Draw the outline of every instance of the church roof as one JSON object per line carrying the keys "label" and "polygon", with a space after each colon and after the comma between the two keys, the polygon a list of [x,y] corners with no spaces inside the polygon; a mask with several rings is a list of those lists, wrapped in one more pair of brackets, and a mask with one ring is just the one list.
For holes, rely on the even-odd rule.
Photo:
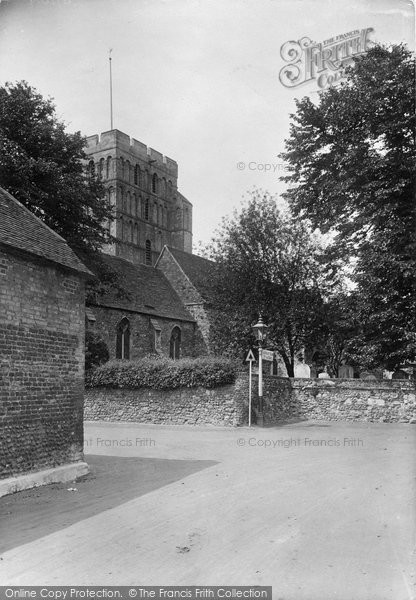
{"label": "church roof", "polygon": [[209,300],[210,294],[210,283],[213,271],[215,267],[215,263],[208,259],[180,250],[170,247],[167,248],[193,285],[200,293],[205,300]]}
{"label": "church roof", "polygon": [[103,255],[103,258],[110,268],[117,273],[118,284],[127,294],[123,295],[113,288],[99,296],[96,305],[124,310],[182,321],[194,322],[193,317],[189,314],[176,293],[162,272],[150,266],[133,264],[122,258],[107,255]]}
{"label": "church roof", "polygon": [[92,275],[85,265],[81,262],[62,237],[51,229],[10,194],[0,186],[0,244],[24,251],[83,274]]}

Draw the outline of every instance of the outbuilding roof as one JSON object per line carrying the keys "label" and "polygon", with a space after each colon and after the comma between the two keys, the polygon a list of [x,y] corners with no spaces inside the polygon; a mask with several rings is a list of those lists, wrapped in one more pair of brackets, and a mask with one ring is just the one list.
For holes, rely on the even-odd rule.
{"label": "outbuilding roof", "polygon": [[104,292],[97,298],[96,305],[119,309],[176,320],[194,322],[193,318],[187,310],[163,273],[151,266],[133,264],[122,258],[103,254],[103,259],[113,271],[117,273],[118,286],[125,291],[125,295],[121,294],[117,289],[113,288]]}
{"label": "outbuilding roof", "polygon": [[0,187],[0,245],[21,250],[88,276],[92,274],[76,255],[61,236],[51,229],[17,200],[8,192]]}

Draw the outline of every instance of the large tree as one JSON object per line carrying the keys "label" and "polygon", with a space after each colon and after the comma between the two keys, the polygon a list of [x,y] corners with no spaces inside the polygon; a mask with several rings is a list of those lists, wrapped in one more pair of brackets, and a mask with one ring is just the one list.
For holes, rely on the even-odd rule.
{"label": "large tree", "polygon": [[87,157],[84,153],[85,139],[79,132],[71,134],[65,131],[65,126],[57,117],[52,99],[45,99],[29,84],[23,81],[16,83],[7,83],[0,88],[0,185],[6,189],[30,210],[64,238],[78,254],[92,256],[109,238],[108,229],[104,223],[113,216],[111,210],[103,199],[105,191],[98,177],[86,176],[83,161]]}
{"label": "large tree", "polygon": [[275,199],[267,193],[255,191],[244,207],[231,218],[224,220],[222,227],[210,246],[210,257],[216,262],[216,272],[212,282],[213,305],[218,315],[213,327],[214,347],[216,351],[239,355],[253,343],[251,327],[261,314],[269,326],[268,335],[268,345],[279,352],[285,364],[289,376],[293,377],[295,358],[322,328],[322,314],[323,308],[322,291],[324,283],[320,262],[320,250],[317,244],[311,237],[306,225],[278,211]]}
{"label": "large tree", "polygon": [[381,363],[389,367],[414,357],[416,352],[416,277],[415,132],[414,56],[402,45],[389,47],[375,46],[365,55],[355,59],[355,64],[347,70],[346,82],[321,94],[317,105],[307,98],[297,101],[297,111],[292,117],[290,133],[282,158],[287,162],[289,173],[284,179],[289,185],[286,196],[295,214],[306,218],[323,232],[331,232],[333,241],[327,258],[335,264],[342,259],[350,265],[358,299],[357,314],[360,324],[360,333],[357,337],[356,354],[365,365],[374,366]]}

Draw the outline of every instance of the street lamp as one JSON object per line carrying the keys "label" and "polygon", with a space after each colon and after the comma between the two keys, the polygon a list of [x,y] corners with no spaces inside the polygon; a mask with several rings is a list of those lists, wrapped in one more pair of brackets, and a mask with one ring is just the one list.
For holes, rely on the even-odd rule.
{"label": "street lamp", "polygon": [[256,340],[258,341],[259,353],[259,370],[258,385],[259,407],[257,418],[257,424],[262,427],[264,425],[263,406],[263,382],[262,359],[262,353],[263,343],[266,337],[266,331],[269,327],[263,323],[262,317],[260,314],[258,323],[252,326]]}

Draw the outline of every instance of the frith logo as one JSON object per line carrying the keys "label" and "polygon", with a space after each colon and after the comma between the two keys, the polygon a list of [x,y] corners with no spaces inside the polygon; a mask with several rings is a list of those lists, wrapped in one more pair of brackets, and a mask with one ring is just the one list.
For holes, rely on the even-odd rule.
{"label": "frith logo", "polygon": [[319,88],[323,89],[338,82],[345,77],[345,68],[351,63],[354,56],[365,54],[368,50],[371,42],[368,37],[373,28],[365,28],[336,36],[321,43],[312,42],[309,37],[304,37],[297,41],[289,41],[282,45],[280,51],[281,57],[287,64],[282,67],[279,74],[279,80],[286,87],[290,88],[298,86],[316,79]]}

